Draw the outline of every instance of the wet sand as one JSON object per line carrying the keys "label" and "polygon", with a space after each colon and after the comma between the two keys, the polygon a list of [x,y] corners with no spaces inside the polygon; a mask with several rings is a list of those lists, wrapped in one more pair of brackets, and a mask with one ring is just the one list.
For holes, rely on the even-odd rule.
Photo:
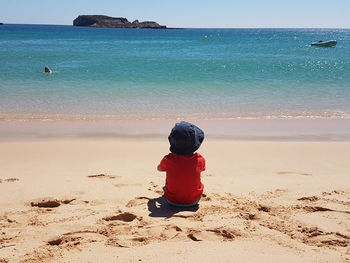
{"label": "wet sand", "polygon": [[[175,123],[183,119],[150,118],[132,119],[104,119],[100,117],[88,119],[62,119],[58,120],[52,119],[26,119],[20,120],[13,118],[6,121],[0,118],[0,141],[37,140],[72,138],[99,139],[157,139],[164,140]],[[343,119],[339,118],[329,119],[222,119],[218,118],[208,119],[190,119],[185,120],[195,123],[204,130],[207,138],[217,139],[238,140],[289,141],[350,141],[350,119]]]}

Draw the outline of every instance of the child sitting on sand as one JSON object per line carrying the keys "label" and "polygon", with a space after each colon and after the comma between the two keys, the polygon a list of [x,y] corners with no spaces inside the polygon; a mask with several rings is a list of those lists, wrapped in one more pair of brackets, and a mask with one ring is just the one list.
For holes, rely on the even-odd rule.
{"label": "child sitting on sand", "polygon": [[190,123],[182,121],[174,126],[168,138],[170,145],[170,153],[163,158],[157,168],[160,171],[166,171],[166,183],[164,188],[164,196],[170,205],[185,207],[197,205],[197,204],[200,199],[204,189],[204,186],[201,182],[200,173],[205,170],[205,159],[200,154],[195,152],[200,146],[204,138],[204,132],[198,127]]}

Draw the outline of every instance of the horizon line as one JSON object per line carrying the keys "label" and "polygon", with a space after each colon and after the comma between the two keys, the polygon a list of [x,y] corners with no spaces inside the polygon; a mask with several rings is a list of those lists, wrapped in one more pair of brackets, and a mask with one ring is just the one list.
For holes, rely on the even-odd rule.
{"label": "horizon line", "polygon": [[[164,29],[350,29],[350,27],[168,27],[168,26]],[[31,23],[10,23],[0,22],[4,24],[1,25],[29,25],[58,26],[65,26],[78,27],[82,27],[80,26],[75,26],[72,24],[51,24]],[[88,28],[113,28],[115,27],[93,27],[85,26]],[[123,28],[115,28],[117,29],[125,29]]]}

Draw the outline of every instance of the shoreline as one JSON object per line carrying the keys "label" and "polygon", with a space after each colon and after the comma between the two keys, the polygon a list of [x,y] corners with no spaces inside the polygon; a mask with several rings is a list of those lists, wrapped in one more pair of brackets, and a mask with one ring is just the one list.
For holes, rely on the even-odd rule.
{"label": "shoreline", "polygon": [[350,119],[227,119],[223,120],[183,119],[177,119],[110,120],[60,121],[0,121],[0,141],[66,139],[77,139],[81,138],[88,139],[135,139],[139,140],[160,139],[166,138],[175,123],[183,120],[192,122],[202,128],[209,139],[255,141],[350,141]]}

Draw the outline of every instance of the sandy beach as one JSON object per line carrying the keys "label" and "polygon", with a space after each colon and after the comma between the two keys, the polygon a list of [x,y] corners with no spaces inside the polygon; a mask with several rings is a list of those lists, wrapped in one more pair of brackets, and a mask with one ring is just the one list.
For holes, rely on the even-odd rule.
{"label": "sandy beach", "polygon": [[350,262],[350,198],[349,175],[350,141],[246,141],[206,139],[199,151],[207,159],[207,169],[202,175],[205,191],[198,208],[183,210],[169,207],[161,197],[165,174],[156,171],[157,164],[168,151],[166,136],[158,138],[80,139],[56,139],[0,141],[0,262],[186,262]]}
{"label": "sandy beach", "polygon": [[[0,113],[0,263],[195,263],[350,263],[350,20],[345,18],[350,7],[350,1],[317,2],[288,0],[279,5],[272,1],[138,1],[136,6],[132,1],[79,1],[27,1],[2,0],[0,12]],[[199,204],[191,207],[170,206],[169,201],[181,206],[196,204],[200,196]],[[194,150],[201,154],[190,155]]]}

